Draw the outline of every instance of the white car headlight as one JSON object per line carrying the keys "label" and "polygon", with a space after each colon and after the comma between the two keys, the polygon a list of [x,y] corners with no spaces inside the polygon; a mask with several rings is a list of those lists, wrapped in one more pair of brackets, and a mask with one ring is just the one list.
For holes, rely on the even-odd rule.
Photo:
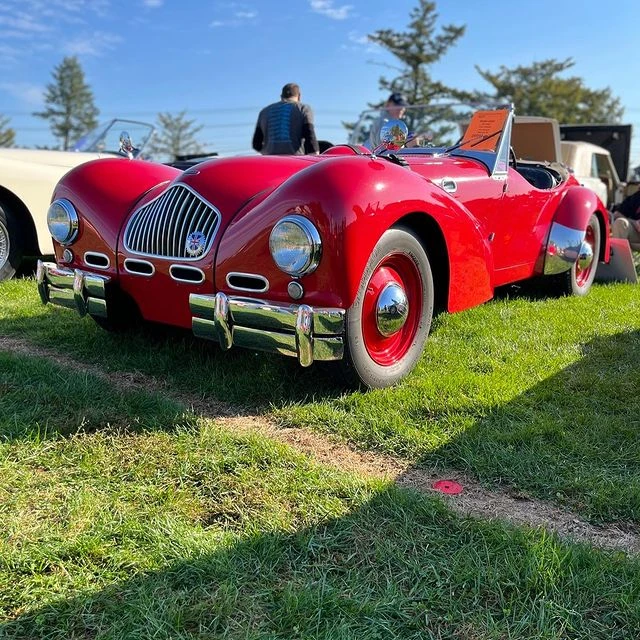
{"label": "white car headlight", "polygon": [[269,242],[270,252],[278,268],[291,276],[298,277],[312,273],[318,266],[322,250],[321,238],[317,229],[307,218],[297,215],[291,215],[283,218],[275,224],[271,232]]}
{"label": "white car headlight", "polygon": [[47,222],[50,233],[55,240],[61,244],[68,245],[74,241],[78,232],[78,216],[76,211],[71,202],[65,199],[57,199],[50,205],[47,215]]}

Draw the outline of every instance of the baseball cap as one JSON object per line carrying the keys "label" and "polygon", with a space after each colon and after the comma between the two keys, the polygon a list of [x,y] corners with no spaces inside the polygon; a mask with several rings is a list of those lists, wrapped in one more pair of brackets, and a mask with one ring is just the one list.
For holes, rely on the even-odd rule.
{"label": "baseball cap", "polygon": [[389,96],[388,101],[396,105],[401,106],[407,106],[408,103],[402,93],[398,92],[394,92]]}

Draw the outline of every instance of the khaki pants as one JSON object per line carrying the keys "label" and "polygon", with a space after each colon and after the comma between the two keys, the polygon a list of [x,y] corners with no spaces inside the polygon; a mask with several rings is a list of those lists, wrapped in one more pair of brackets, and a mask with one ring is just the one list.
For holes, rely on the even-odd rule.
{"label": "khaki pants", "polygon": [[636,251],[640,251],[640,234],[632,223],[632,221],[622,216],[615,219],[611,228],[611,233],[612,237],[628,239],[632,250]]}

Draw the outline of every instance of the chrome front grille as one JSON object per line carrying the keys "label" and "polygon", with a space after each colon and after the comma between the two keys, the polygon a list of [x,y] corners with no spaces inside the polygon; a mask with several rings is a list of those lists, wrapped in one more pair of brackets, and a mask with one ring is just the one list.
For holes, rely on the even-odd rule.
{"label": "chrome front grille", "polygon": [[[171,187],[160,196],[143,206],[134,213],[127,225],[124,236],[124,246],[128,252],[143,255],[185,260],[198,260],[210,249],[220,222],[220,212],[189,187],[185,185],[179,184]],[[195,236],[200,239],[200,244],[191,242]],[[187,238],[190,238],[190,252],[187,248]]]}

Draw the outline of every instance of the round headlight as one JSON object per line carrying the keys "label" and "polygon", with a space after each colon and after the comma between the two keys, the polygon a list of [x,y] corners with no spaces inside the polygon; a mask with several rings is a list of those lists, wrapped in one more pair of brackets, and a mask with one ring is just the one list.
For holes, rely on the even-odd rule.
{"label": "round headlight", "polygon": [[76,211],[71,202],[65,199],[58,199],[53,202],[48,209],[47,218],[47,222],[50,233],[55,240],[61,244],[66,245],[71,244],[76,238],[78,231],[78,216]]}
{"label": "round headlight", "polygon": [[317,267],[320,261],[322,245],[319,233],[314,225],[306,218],[296,215],[283,217],[274,227],[271,232],[269,242],[271,254],[278,268],[292,276],[302,276],[313,272]]}

